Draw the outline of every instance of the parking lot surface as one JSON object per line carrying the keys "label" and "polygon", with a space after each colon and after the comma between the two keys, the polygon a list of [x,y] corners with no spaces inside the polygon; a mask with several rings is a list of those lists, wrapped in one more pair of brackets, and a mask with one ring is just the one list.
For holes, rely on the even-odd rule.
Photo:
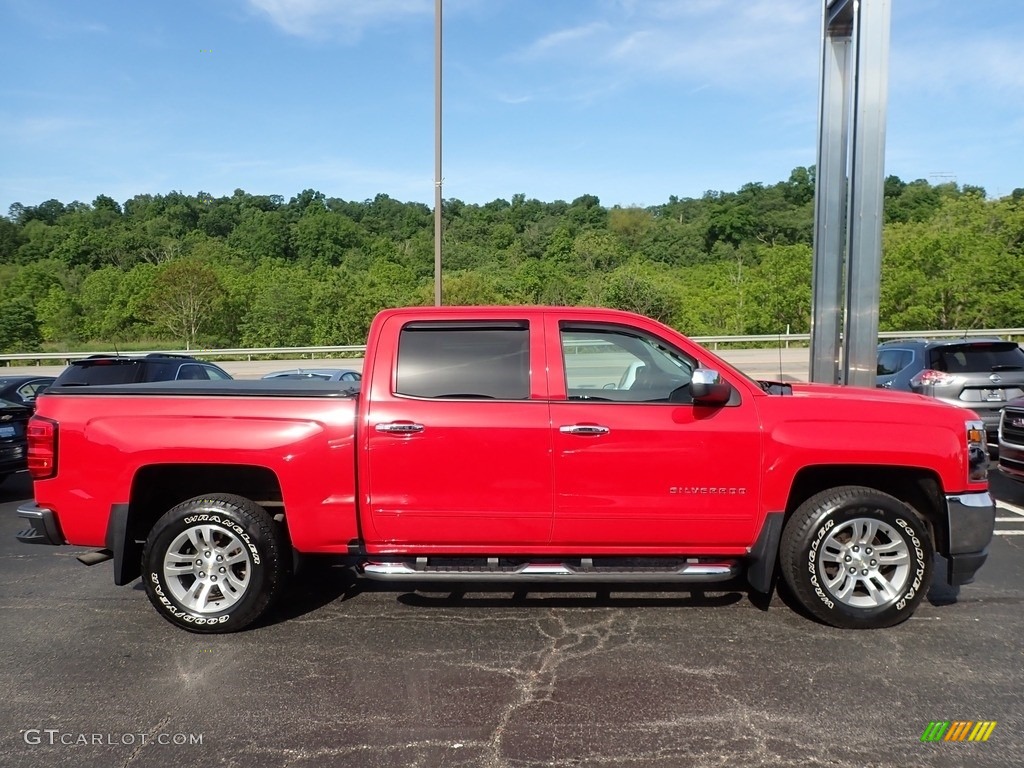
{"label": "parking lot surface", "polygon": [[[176,630],[153,611],[140,586],[114,587],[109,564],[88,568],[75,561],[76,549],[21,545],[14,507],[32,494],[24,475],[0,486],[0,635],[4,639],[0,761],[4,766],[329,766],[398,768],[410,766],[684,768],[688,766],[1020,766],[1024,757],[1024,490],[997,476],[993,488],[1004,502],[989,560],[974,583],[955,593],[937,586],[913,619],[893,629],[857,633],[824,627],[790,610],[777,596],[765,607],[746,593],[495,591],[428,593],[355,581],[345,570],[323,562],[304,569],[272,620],[235,635],[203,636]],[[986,742],[921,742],[922,733],[934,721],[996,721]]]}

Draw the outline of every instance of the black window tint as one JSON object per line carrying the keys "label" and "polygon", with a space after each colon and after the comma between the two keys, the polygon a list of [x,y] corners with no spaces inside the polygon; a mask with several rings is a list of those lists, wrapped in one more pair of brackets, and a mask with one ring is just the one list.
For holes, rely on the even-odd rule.
{"label": "black window tint", "polygon": [[411,323],[400,332],[396,390],[398,394],[430,398],[448,398],[527,399],[529,395],[529,335],[527,322],[489,324],[431,323]]}
{"label": "black window tint", "polygon": [[74,386],[87,385],[104,385],[130,383],[135,382],[138,372],[138,363],[132,362],[103,362],[73,365],[66,369],[58,378],[57,384]]}
{"label": "black window tint", "polygon": [[144,369],[144,376],[143,381],[149,382],[168,381],[174,380],[177,374],[180,363],[176,361],[165,361],[147,360]]}
{"label": "black window tint", "polygon": [[896,349],[882,350],[878,355],[877,366],[877,375],[894,375],[908,366],[913,358],[912,350]]}
{"label": "black window tint", "polygon": [[987,372],[1003,370],[1024,370],[1024,352],[1014,342],[993,342],[943,347],[935,351],[932,367],[938,370],[954,373],[963,372]]}

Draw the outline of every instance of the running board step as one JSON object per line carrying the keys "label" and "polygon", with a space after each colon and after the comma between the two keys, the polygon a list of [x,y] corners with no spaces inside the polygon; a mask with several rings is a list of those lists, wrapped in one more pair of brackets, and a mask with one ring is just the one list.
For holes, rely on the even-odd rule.
{"label": "running board step", "polygon": [[589,558],[575,559],[571,562],[509,562],[500,558],[474,559],[463,562],[446,558],[439,565],[436,558],[418,558],[387,561],[375,561],[364,563],[361,569],[366,578],[384,581],[487,581],[506,582],[529,581],[590,582],[601,583],[620,582],[643,583],[708,583],[728,581],[740,575],[739,562],[726,560],[678,560],[669,565],[663,564],[664,558],[660,558],[658,564],[645,564],[642,558],[633,559],[627,564],[618,562],[612,564]]}

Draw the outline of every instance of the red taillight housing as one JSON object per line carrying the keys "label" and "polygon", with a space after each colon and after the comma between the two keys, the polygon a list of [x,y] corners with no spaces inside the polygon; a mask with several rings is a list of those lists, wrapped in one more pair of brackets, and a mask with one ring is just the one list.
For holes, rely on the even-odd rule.
{"label": "red taillight housing", "polygon": [[911,378],[909,383],[911,387],[942,386],[952,386],[963,382],[963,378],[959,376],[945,372],[932,369],[927,369],[919,372]]}
{"label": "red taillight housing", "polygon": [[38,416],[33,416],[29,422],[27,430],[28,447],[27,460],[29,472],[33,480],[41,480],[53,477],[57,470],[57,446],[58,426],[57,422]]}

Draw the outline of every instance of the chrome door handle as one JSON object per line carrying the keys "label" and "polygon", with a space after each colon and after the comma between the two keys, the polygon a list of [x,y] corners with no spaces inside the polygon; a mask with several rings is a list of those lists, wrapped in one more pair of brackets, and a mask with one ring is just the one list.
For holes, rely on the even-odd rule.
{"label": "chrome door handle", "polygon": [[582,424],[568,425],[559,427],[559,431],[564,434],[583,435],[587,436],[598,435],[603,435],[610,432],[610,428],[605,426],[598,425]]}
{"label": "chrome door handle", "polygon": [[424,425],[410,422],[392,422],[390,423],[380,423],[375,426],[376,431],[383,433],[400,434],[409,434],[418,433],[424,431]]}

